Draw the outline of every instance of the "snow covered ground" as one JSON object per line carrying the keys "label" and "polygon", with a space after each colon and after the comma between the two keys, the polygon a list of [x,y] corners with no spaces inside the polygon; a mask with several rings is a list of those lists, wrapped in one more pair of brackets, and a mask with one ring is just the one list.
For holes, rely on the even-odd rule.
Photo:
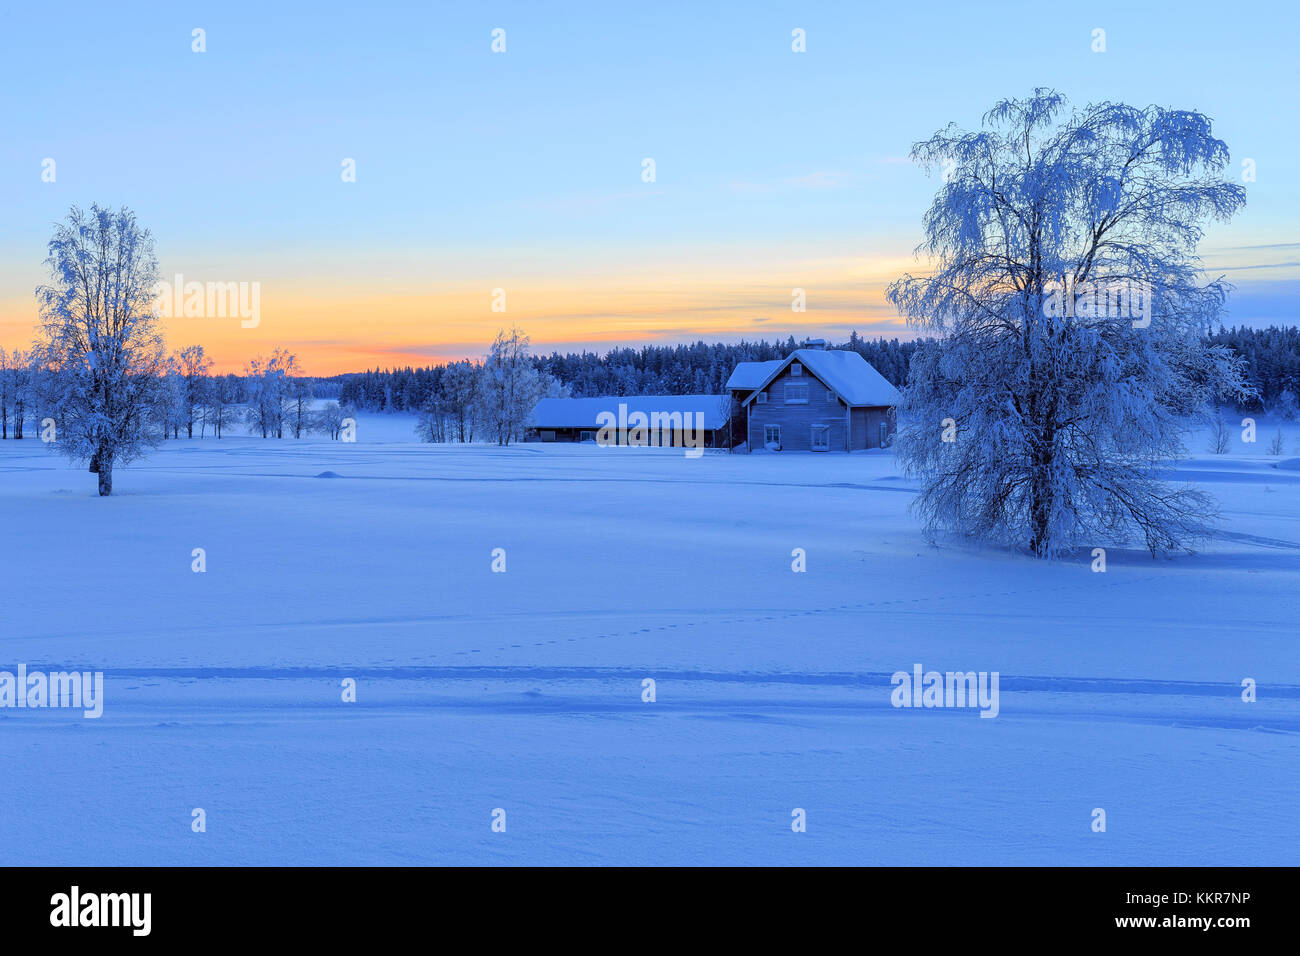
{"label": "snow covered ground", "polygon": [[[409,417],[364,417],[356,443],[247,439],[176,441],[115,474],[115,496],[97,499],[92,478],[32,441],[0,443],[0,669],[104,671],[104,715],[95,721],[71,710],[0,709],[0,856],[6,864],[594,864],[1300,864],[1300,435],[1290,426],[1287,456],[1264,455],[1273,427],[1261,424],[1258,445],[1197,456],[1178,468],[1222,501],[1224,528],[1198,555],[1154,562],[1141,550],[1109,547],[1106,573],[1093,573],[1088,552],[1055,563],[923,537],[907,509],[913,494],[888,453],[683,457],[678,451],[561,446],[427,446],[414,442]],[[998,671],[1001,711],[892,708],[890,675],[913,669]],[[807,833],[791,831],[793,809],[807,811]],[[1244,678],[1257,681],[1258,701],[1241,701]],[[791,571],[793,548],[805,549],[807,572]],[[207,832],[191,832],[193,809],[206,811]],[[1093,808],[1106,810],[1106,833],[1092,832]],[[191,571],[194,548],[206,550],[206,572]],[[494,548],[505,549],[506,573],[492,572]],[[642,702],[644,678],[656,680],[656,702]],[[494,809],[506,810],[506,833],[492,832]],[[341,700],[347,678],[357,681],[356,702]]]}

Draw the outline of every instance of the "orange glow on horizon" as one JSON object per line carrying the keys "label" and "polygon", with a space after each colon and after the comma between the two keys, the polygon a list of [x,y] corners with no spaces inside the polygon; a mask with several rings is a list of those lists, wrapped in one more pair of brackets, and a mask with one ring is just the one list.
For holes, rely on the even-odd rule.
{"label": "orange glow on horizon", "polygon": [[[421,366],[484,356],[498,330],[515,325],[531,336],[534,353],[594,350],[659,343],[815,336],[839,339],[855,328],[863,335],[908,336],[906,326],[883,297],[886,284],[915,263],[873,261],[870,271],[862,260],[840,260],[710,273],[703,269],[628,276],[530,277],[504,287],[504,311],[493,311],[494,289],[490,283],[441,284],[432,292],[369,288],[345,281],[293,279],[261,282],[258,325],[242,329],[239,316],[162,319],[170,350],[203,344],[218,374],[242,371],[247,360],[283,347],[296,354],[304,374],[324,376],[379,367]],[[0,301],[0,343],[26,349],[34,333],[37,319],[35,301]],[[792,310],[795,287],[805,290],[806,311]]]}

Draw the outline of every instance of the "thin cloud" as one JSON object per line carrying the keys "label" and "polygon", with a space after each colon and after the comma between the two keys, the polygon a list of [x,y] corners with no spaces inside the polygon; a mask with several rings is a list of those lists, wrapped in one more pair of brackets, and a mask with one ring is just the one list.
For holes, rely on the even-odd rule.
{"label": "thin cloud", "polygon": [[1283,269],[1300,267],[1300,261],[1276,263],[1239,265],[1217,265],[1204,267],[1208,271],[1219,271],[1230,272],[1252,270]]}
{"label": "thin cloud", "polygon": [[770,180],[732,182],[726,186],[733,191],[744,194],[768,194],[786,191],[807,189],[820,190],[836,189],[846,185],[851,179],[851,174],[842,171],[820,170],[803,175]]}
{"label": "thin cloud", "polygon": [[1300,248],[1300,242],[1288,242],[1284,243],[1278,243],[1246,245],[1223,247],[1230,251],[1253,250],[1276,249],[1291,249]]}

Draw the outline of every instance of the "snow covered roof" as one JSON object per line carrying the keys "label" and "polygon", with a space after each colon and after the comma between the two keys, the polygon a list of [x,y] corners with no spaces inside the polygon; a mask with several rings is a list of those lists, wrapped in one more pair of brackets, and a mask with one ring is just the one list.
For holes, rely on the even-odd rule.
{"label": "snow covered roof", "polygon": [[[799,349],[783,360],[760,363],[742,363],[737,372],[744,366],[767,366],[767,375],[754,386],[734,386],[762,390],[792,361],[798,361],[850,406],[896,406],[901,400],[900,392],[856,352],[847,350]],[[754,400],[752,394],[745,403]],[[727,387],[733,387],[729,379]]]}
{"label": "snow covered roof", "polygon": [[668,413],[703,413],[704,428],[712,430],[722,428],[725,422],[724,409],[729,401],[727,396],[698,395],[666,396],[614,396],[591,398],[545,398],[540,400],[534,410],[530,423],[534,428],[597,428],[597,418],[603,411],[618,416],[620,403],[626,405],[628,415],[638,411],[643,412],[648,416],[651,412]]}
{"label": "snow covered roof", "polygon": [[779,359],[768,361],[739,363],[733,371],[725,386],[728,390],[735,389],[740,390],[757,388],[766,381],[769,375],[784,364],[784,360]]}

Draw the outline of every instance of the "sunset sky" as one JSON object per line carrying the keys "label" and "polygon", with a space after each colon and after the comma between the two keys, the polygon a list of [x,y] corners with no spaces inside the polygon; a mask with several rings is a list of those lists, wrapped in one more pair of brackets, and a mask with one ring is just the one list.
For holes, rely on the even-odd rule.
{"label": "sunset sky", "polygon": [[[1232,176],[1246,157],[1257,163],[1246,209],[1228,226],[1213,225],[1202,250],[1206,265],[1239,286],[1227,322],[1296,322],[1300,279],[1300,132],[1295,121],[1300,58],[1269,4],[1170,3],[1163,12],[1107,3],[1070,6],[912,3],[300,4],[221,2],[7,8],[0,21],[0,346],[27,347],[35,330],[35,296],[51,226],[74,204],[128,205],[153,232],[164,277],[261,284],[260,325],[242,329],[238,318],[168,319],[168,345],[204,344],[226,372],[278,346],[294,350],[311,375],[481,355],[499,326],[518,324],[542,351],[765,336],[907,333],[883,298],[883,286],[909,267],[937,181],[905,160],[911,144],[950,122],[971,128],[996,100],[1053,85],[1079,104],[1104,99],[1203,110],[1232,149]],[[806,289],[808,312],[791,313],[792,288]],[[807,53],[791,52],[792,29],[806,30]],[[1093,28],[1106,29],[1106,53],[1091,51]],[[493,28],[505,29],[506,53],[491,52]],[[193,29],[206,30],[206,53],[191,52]],[[490,311],[495,288],[506,290],[506,313]],[[655,160],[656,182],[642,182],[643,159]],[[355,159],[356,182],[342,182],[343,160]],[[55,160],[55,182],[42,182],[43,160]]]}

